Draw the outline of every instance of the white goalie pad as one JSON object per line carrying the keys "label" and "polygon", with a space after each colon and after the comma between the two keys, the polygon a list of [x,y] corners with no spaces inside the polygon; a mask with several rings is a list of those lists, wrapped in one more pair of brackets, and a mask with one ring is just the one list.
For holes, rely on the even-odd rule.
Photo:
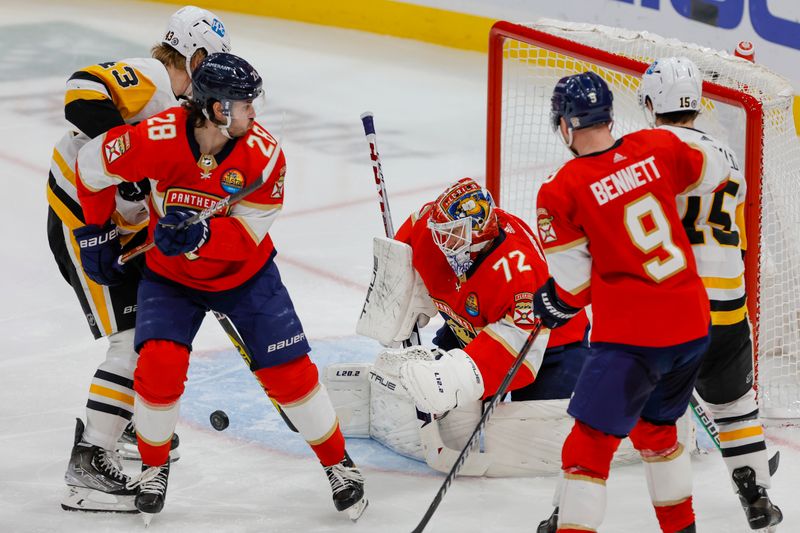
{"label": "white goalie pad", "polygon": [[328,393],[337,415],[342,432],[345,437],[353,437],[370,438],[370,394],[369,373],[372,365],[365,363],[340,363],[326,367],[321,380],[327,389]]}
{"label": "white goalie pad", "polygon": [[409,338],[416,324],[425,325],[437,312],[420,277],[412,266],[412,249],[407,244],[384,237],[375,237],[373,244],[373,275],[356,328],[357,333],[377,340],[384,346],[392,346]]}

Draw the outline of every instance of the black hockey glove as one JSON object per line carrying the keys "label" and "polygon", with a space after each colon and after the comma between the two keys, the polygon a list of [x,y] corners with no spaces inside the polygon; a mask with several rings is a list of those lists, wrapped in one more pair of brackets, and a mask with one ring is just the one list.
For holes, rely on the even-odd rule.
{"label": "black hockey glove", "polygon": [[534,314],[541,319],[543,325],[550,329],[556,328],[564,325],[582,309],[573,307],[565,303],[558,298],[556,291],[554,279],[550,277],[545,284],[536,291],[533,301]]}
{"label": "black hockey glove", "polygon": [[138,202],[144,200],[148,195],[150,193],[151,187],[150,183],[148,179],[144,179],[137,182],[125,182],[117,185],[117,189],[121,197],[125,200],[132,202]]}
{"label": "black hockey glove", "polygon": [[79,246],[81,263],[84,271],[89,278],[98,284],[110,286],[116,285],[122,282],[124,277],[124,267],[118,261],[121,251],[117,227],[110,221],[103,226],[87,225],[74,229],[73,234]]}

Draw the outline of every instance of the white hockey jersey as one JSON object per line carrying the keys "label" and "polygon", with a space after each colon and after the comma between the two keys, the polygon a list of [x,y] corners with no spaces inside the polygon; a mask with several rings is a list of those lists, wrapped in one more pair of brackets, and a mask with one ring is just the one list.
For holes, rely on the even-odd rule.
{"label": "white hockey jersey", "polygon": [[746,248],[744,213],[746,194],[746,184],[741,167],[733,150],[703,132],[691,128],[672,126],[659,126],[672,132],[685,142],[704,151],[720,151],[729,164],[729,176],[724,188],[711,194],[698,196],[689,195],[677,197],[677,206],[694,253],[698,272],[706,288],[711,306],[712,325],[727,325],[737,323],[745,318],[747,310],[743,260],[742,253]]}

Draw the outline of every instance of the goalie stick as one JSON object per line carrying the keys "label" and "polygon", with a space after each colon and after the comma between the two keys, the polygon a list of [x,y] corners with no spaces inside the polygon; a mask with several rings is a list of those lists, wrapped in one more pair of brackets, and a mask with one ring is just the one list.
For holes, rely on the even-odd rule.
{"label": "goalie stick", "polygon": [[421,533],[429,522],[465,461],[494,410],[501,401],[507,389],[524,362],[529,351],[542,329],[542,322],[538,320],[520,350],[519,355],[507,373],[491,400],[487,405],[479,421],[438,491],[418,525],[413,529],[411,533]]}
{"label": "goalie stick", "polygon": [[[235,193],[225,197],[187,219],[181,222],[174,227],[177,229],[182,229],[188,226],[207,219],[227,207],[235,204],[262,186],[272,173],[279,158],[282,143],[282,139],[280,137],[277,142],[267,165],[261,175],[253,182]],[[121,255],[118,259],[119,265],[122,265],[131,259],[146,252],[154,247],[155,243],[151,241],[139,246]]]}
{"label": "goalie stick", "polygon": [[[381,162],[377,147],[374,119],[372,112],[367,111],[360,116],[367,141],[369,145],[374,178],[378,194],[381,213],[385,231],[386,237],[393,238],[395,234],[386,190],[385,181],[382,171]],[[418,327],[415,325],[409,339],[403,342],[403,347],[407,347],[421,344]],[[369,290],[372,291],[372,283]],[[366,298],[369,299],[369,292]]]}

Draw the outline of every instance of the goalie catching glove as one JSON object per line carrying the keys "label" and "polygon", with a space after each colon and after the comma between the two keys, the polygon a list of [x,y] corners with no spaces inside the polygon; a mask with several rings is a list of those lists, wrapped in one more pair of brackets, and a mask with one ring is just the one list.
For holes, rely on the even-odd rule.
{"label": "goalie catching glove", "polygon": [[454,408],[458,405],[479,400],[484,394],[484,385],[481,373],[474,361],[461,349],[446,351],[434,348],[435,360],[411,360],[403,363],[399,370],[399,380],[401,385],[411,397],[419,410],[433,414],[442,414]]}

